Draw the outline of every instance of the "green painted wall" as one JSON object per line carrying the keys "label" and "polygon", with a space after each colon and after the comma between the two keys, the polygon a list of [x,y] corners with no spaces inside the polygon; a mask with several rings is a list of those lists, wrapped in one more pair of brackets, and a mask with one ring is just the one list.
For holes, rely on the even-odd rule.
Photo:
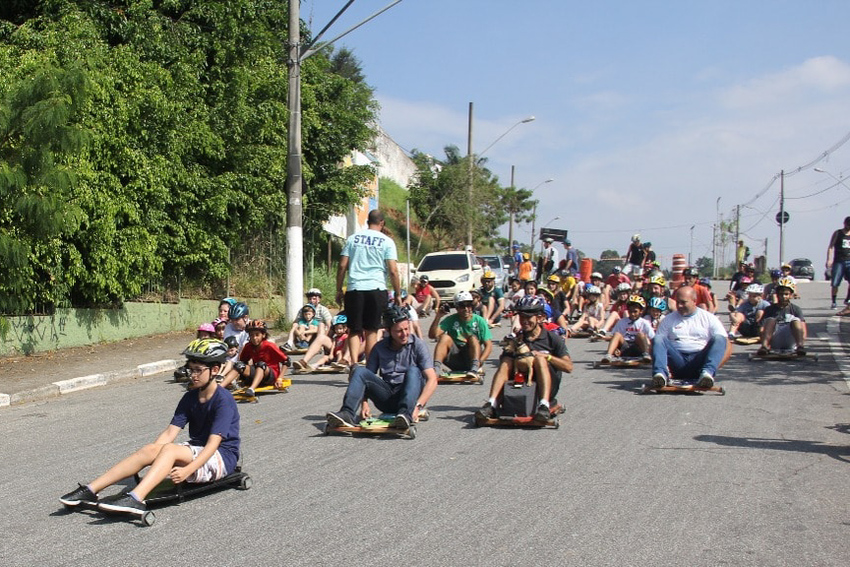
{"label": "green painted wall", "polygon": [[[52,316],[7,317],[8,329],[0,347],[0,357],[54,350],[62,348],[83,346],[96,343],[117,341],[135,337],[165,333],[195,328],[202,323],[211,321],[217,317],[218,301],[181,299],[179,304],[161,303],[125,303],[121,309],[58,309]],[[247,300],[251,318],[263,318],[273,320],[286,310],[281,298]]]}

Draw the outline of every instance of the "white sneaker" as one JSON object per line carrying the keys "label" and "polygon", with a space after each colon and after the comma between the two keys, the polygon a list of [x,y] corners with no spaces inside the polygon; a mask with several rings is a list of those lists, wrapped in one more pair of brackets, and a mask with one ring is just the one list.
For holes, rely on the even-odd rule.
{"label": "white sneaker", "polygon": [[704,370],[700,373],[700,377],[696,385],[697,387],[702,388],[708,389],[714,386],[714,378],[708,371]]}
{"label": "white sneaker", "polygon": [[663,373],[659,372],[654,374],[652,380],[652,388],[661,388],[667,385],[667,378]]}

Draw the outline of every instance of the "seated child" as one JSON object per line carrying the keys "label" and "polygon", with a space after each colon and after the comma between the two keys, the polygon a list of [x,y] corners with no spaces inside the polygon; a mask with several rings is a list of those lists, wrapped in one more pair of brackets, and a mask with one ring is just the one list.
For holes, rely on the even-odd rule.
{"label": "seated child", "polygon": [[792,296],[796,294],[796,284],[792,277],[781,277],[777,283],[775,291],[778,302],[764,309],[763,324],[761,332],[761,345],[756,354],[762,356],[768,354],[772,349],[781,350],[790,350],[792,346],[796,346],[796,355],[801,356],[806,356],[805,343],[807,332],[807,326],[801,309],[790,301]]}
{"label": "seated child", "polygon": [[639,357],[644,361],[651,361],[650,345],[655,333],[650,322],[642,317],[646,302],[640,295],[631,295],[627,301],[627,315],[619,320],[612,330],[612,337],[606,353],[602,358],[602,362],[611,362],[614,357],[627,357],[632,358]]}
{"label": "seated child", "polygon": [[650,324],[654,332],[657,329],[658,325],[667,313],[668,309],[668,303],[665,298],[655,297],[651,297],[647,308],[647,312],[644,317]]}
{"label": "seated child", "polygon": [[265,321],[257,319],[250,322],[246,329],[249,335],[249,340],[244,346],[239,357],[240,365],[235,366],[241,379],[251,384],[245,389],[246,395],[253,396],[257,387],[261,385],[272,385],[281,390],[286,367],[290,365],[289,357],[275,344],[268,340],[268,331]]}
{"label": "seated child", "polygon": [[227,348],[227,357],[219,373],[220,380],[220,384],[227,389],[232,389],[231,384],[240,376],[237,366],[242,366],[239,362],[239,356],[240,352],[238,340],[233,335],[223,340]]}
{"label": "seated child", "polygon": [[608,340],[610,337],[610,332],[619,320],[626,316],[628,299],[631,295],[632,288],[631,284],[625,283],[621,283],[615,288],[616,298],[614,302],[609,305],[609,313],[602,327],[597,334],[602,338]]}
{"label": "seated child", "polygon": [[764,290],[760,284],[750,284],[746,289],[747,300],[741,302],[735,310],[729,314],[731,323],[729,333],[729,338],[748,337],[756,337],[760,336],[762,318],[765,309],[771,305],[762,298]]}
{"label": "seated child", "polygon": [[[117,512],[142,512],[146,510],[145,498],[163,479],[168,478],[176,484],[184,482],[208,482],[216,480],[234,472],[239,455],[240,442],[238,409],[232,395],[216,383],[215,379],[226,356],[226,348],[223,342],[212,339],[196,339],[183,351],[191,381],[190,390],[183,395],[168,426],[153,443],[146,445],[111,468],[98,478],[60,497],[60,502],[65,506],[74,507],[84,503],[97,505],[100,509]],[[114,496],[98,499],[97,493],[111,485],[132,476],[149,466],[149,470],[136,487],[128,493],[122,492]],[[177,435],[189,423],[189,441],[175,444]]]}
{"label": "seated child", "polygon": [[[312,342],[303,359],[292,363],[296,367],[303,370],[313,370],[317,367],[329,364],[341,369],[348,368],[352,365],[347,347],[347,342],[349,331],[347,324],[347,317],[344,313],[340,313],[333,319],[332,336],[322,335]],[[310,360],[322,351],[322,357],[314,364],[310,364]]]}
{"label": "seated child", "polygon": [[227,324],[227,319],[217,318],[211,323],[215,330],[215,337],[219,340],[224,340],[224,331]]}
{"label": "seated child", "polygon": [[586,331],[595,332],[600,329],[604,322],[604,311],[603,306],[600,300],[601,294],[601,289],[597,286],[591,285],[586,288],[586,300],[580,318],[569,329],[570,333],[575,333],[581,331]]}
{"label": "seated child", "polygon": [[306,304],[301,309],[298,316],[294,322],[284,346],[284,350],[307,349],[315,338],[320,335],[326,334],[324,325],[316,315],[315,307],[311,304]]}
{"label": "seated child", "polygon": [[211,338],[215,338],[216,332],[215,327],[210,323],[202,323],[198,328],[196,334],[196,339]]}

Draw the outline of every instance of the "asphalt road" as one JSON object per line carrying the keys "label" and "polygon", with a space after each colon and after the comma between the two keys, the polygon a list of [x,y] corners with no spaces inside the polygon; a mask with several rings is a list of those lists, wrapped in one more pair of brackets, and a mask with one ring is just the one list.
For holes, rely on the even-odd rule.
{"label": "asphalt road", "polygon": [[570,340],[576,371],[565,379],[559,397],[567,408],[558,430],[472,428],[471,413],[486,399],[486,385],[441,384],[431,402],[432,420],[419,426],[417,439],[325,437],[321,432],[325,412],[339,407],[345,385],[342,376],[318,375],[296,378],[289,393],[264,397],[259,404],[241,405],[244,466],[255,482],[249,491],[228,490],[156,511],[157,523],[151,528],[89,512],[65,513],[57,498],[154,437],[166,426],[183,389],[164,374],[7,408],[0,412],[0,489],[2,496],[0,560],[1,565],[349,565],[761,565],[850,565],[848,494],[850,399],[843,372],[847,357],[840,344],[829,345],[829,331],[841,331],[835,318],[828,322],[826,286],[821,283],[801,287],[811,335],[810,351],[819,355],[819,362],[748,362],[746,356],[755,347],[740,347],[718,376],[728,395],[635,395],[640,384],[649,378],[649,369],[592,369],[589,364],[601,356],[602,344]]}

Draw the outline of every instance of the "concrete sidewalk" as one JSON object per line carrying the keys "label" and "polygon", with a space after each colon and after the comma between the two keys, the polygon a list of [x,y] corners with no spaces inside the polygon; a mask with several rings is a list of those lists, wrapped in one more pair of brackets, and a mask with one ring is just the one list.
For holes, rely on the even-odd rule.
{"label": "concrete sidewalk", "polygon": [[[46,399],[88,388],[140,379],[155,374],[172,371],[183,363],[182,350],[194,337],[193,330],[126,340],[114,343],[94,345],[26,356],[0,359],[0,407]],[[850,317],[835,317],[836,311],[829,309],[829,288],[826,282],[802,282],[798,288],[803,299],[796,302],[803,310],[808,322],[810,335],[829,342],[830,350],[846,377],[850,381],[850,364],[847,357],[847,348],[850,343]],[[728,329],[728,318],[725,302],[720,301],[718,314]],[[722,296],[726,290],[719,287],[725,282],[717,282],[716,294]],[[284,339],[279,337],[275,341],[281,344]]]}

